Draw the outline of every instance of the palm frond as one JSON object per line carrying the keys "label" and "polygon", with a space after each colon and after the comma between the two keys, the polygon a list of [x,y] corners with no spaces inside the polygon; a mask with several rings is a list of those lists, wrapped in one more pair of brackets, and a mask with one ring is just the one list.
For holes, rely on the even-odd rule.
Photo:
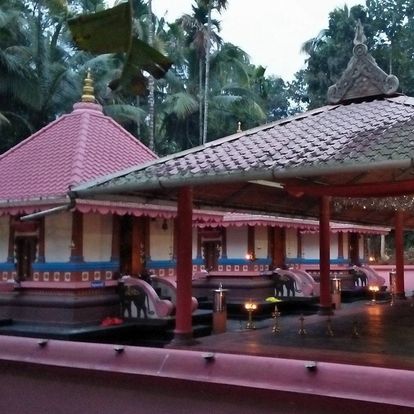
{"label": "palm frond", "polygon": [[0,127],[3,127],[7,125],[8,127],[11,124],[8,118],[1,113],[3,112],[0,112]]}
{"label": "palm frond", "polygon": [[198,111],[198,101],[191,95],[185,92],[180,92],[173,95],[167,96],[165,103],[167,108],[167,113],[173,113],[180,119],[186,119],[189,115]]}
{"label": "palm frond", "polygon": [[105,113],[112,118],[118,122],[121,123],[127,122],[142,123],[146,116],[146,112],[141,108],[135,106],[123,104],[114,104],[110,105],[106,105],[104,108]]}
{"label": "palm frond", "polygon": [[218,96],[214,96],[211,100],[212,106],[214,106],[220,108],[227,108],[237,102],[243,100],[242,96],[232,95],[216,95]]}
{"label": "palm frond", "polygon": [[15,112],[9,111],[4,111],[3,110],[2,115],[7,118],[11,125],[19,124],[24,127],[27,131],[26,136],[28,136],[34,132],[34,129],[32,124],[23,116]]}

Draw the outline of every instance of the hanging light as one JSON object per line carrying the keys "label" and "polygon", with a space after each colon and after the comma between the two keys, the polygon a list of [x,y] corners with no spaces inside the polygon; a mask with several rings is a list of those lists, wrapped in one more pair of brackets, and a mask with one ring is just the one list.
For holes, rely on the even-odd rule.
{"label": "hanging light", "polygon": [[254,252],[247,252],[245,256],[245,259],[252,262],[256,260],[256,257]]}
{"label": "hanging light", "polygon": [[349,207],[354,208],[360,208],[366,210],[386,210],[393,211],[397,210],[406,211],[414,209],[414,195],[402,195],[404,196],[392,197],[387,197],[379,198],[375,197],[369,198],[354,198],[350,197],[336,198],[333,204],[335,211],[340,212]]}

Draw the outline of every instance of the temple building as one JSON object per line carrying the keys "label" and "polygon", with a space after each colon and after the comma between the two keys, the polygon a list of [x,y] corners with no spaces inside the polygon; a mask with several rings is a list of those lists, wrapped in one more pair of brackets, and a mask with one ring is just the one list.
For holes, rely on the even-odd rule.
{"label": "temple building", "polygon": [[[363,412],[411,413],[413,409],[412,387],[414,376],[412,321],[413,301],[405,301],[409,277],[404,261],[403,229],[414,229],[414,99],[397,93],[398,79],[381,71],[367,50],[361,26],[357,25],[354,54],[342,77],[329,89],[327,106],[217,140],[187,151],[159,159],[102,112],[102,108],[94,103],[91,81],[88,76],[83,98],[72,110],[0,157],[0,329],[3,333],[0,355],[3,412],[42,412],[55,406],[61,411],[108,413],[123,411],[224,413]],[[242,296],[255,291],[261,299],[279,289],[268,274],[295,277],[305,295],[317,297],[317,314],[286,317],[280,331],[278,300],[273,296],[271,325],[235,327],[224,335],[213,335],[196,345],[194,319],[197,302],[192,295],[198,289],[213,290]],[[165,315],[174,326],[167,347],[137,346],[137,322],[128,320],[118,327],[95,325],[119,312],[121,284],[130,288],[151,286],[145,291],[154,303],[154,313]],[[391,290],[391,300],[365,302],[338,309],[330,285],[355,268],[363,271],[366,284]],[[39,321],[88,327],[109,333],[130,325],[128,342],[62,340],[45,336]],[[369,267],[373,237],[381,238],[380,256],[383,251],[383,236],[392,228],[395,241],[395,266],[385,280]],[[153,271],[153,282],[169,285],[171,298],[160,298],[153,287],[136,276],[147,269]],[[36,327],[30,333],[6,330],[15,322]],[[246,307],[249,325],[254,306]]]}
{"label": "temple building", "polygon": [[410,141],[414,111],[414,99],[398,93],[398,79],[379,68],[365,44],[362,28],[359,23],[354,42],[353,56],[341,78],[328,89],[328,105],[285,119],[235,134],[199,147],[140,166],[126,173],[121,173],[73,189],[77,198],[133,195],[138,198],[147,196],[160,200],[175,200],[177,204],[177,282],[180,287],[177,298],[177,341],[191,338],[191,321],[188,317],[190,302],[193,267],[192,259],[193,237],[191,228],[194,206],[218,206],[229,211],[237,210],[254,211],[260,206],[261,214],[274,214],[319,219],[320,314],[332,313],[331,282],[331,222],[355,222],[366,225],[386,225],[395,228],[396,279],[393,292],[400,298],[405,298],[403,229],[413,227],[414,221],[411,212],[414,183],[412,179],[413,159]]}
{"label": "temple building", "polygon": [[[25,320],[32,319],[48,322],[64,321],[70,323],[77,320],[97,320],[104,314],[118,309],[118,298],[105,292],[89,289],[94,283],[99,286],[112,281],[119,270],[120,241],[119,232],[130,225],[129,221],[107,213],[113,208],[125,214],[129,207],[121,203],[115,204],[85,201],[74,202],[66,195],[71,187],[117,170],[124,169],[156,159],[156,155],[110,118],[104,115],[101,106],[94,102],[92,80],[87,76],[81,102],[75,104],[72,112],[59,118],[2,155],[0,159],[2,182],[0,189],[0,272],[4,290],[9,290],[14,280],[20,290],[0,296],[2,317]],[[18,218],[45,209],[52,209],[55,214],[24,222]],[[78,305],[79,300],[90,312],[89,316]],[[138,216],[144,214],[140,209]]]}
{"label": "temple building", "polygon": [[[95,103],[92,80],[88,74],[85,83],[81,102],[75,104],[72,112],[59,118],[0,157],[0,172],[3,178],[0,188],[0,273],[1,277],[0,314],[3,318],[67,323],[98,322],[109,315],[118,314],[119,298],[115,292],[118,278],[122,275],[138,276],[146,270],[175,284],[177,276],[177,246],[180,235],[176,226],[177,209],[175,203],[167,200],[152,201],[127,195],[105,197],[75,198],[71,193],[71,188],[124,171],[132,170],[138,166],[159,162],[156,155],[103,113],[101,106]],[[209,286],[221,283],[224,277],[256,280],[246,295],[260,301],[273,292],[272,281],[268,281],[266,290],[255,290],[256,282],[262,285],[263,274],[271,269],[292,267],[318,269],[319,259],[318,234],[319,224],[316,220],[256,213],[232,213],[218,206],[193,211],[192,231],[192,278],[198,279],[210,274]],[[334,223],[332,227],[331,265],[347,269],[351,265],[367,263],[370,255],[367,246],[368,236],[387,234],[390,228]],[[318,295],[318,288],[308,294]],[[30,220],[19,220],[28,215]]]}

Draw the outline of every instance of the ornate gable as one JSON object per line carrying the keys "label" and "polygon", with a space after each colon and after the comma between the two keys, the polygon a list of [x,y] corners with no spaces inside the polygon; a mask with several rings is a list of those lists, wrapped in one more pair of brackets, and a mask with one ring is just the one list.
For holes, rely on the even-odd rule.
{"label": "ornate gable", "polygon": [[329,87],[327,96],[329,104],[335,104],[346,101],[373,96],[392,95],[397,91],[399,85],[399,81],[397,77],[393,75],[387,75],[377,64],[374,58],[368,53],[368,49],[365,44],[366,38],[364,34],[362,24],[358,20],[354,42],[353,55],[340,79],[333,85]]}

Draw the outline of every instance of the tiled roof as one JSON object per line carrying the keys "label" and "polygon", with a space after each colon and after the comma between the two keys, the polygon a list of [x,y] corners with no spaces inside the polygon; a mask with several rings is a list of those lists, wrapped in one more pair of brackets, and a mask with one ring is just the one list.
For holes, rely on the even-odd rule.
{"label": "tiled roof", "polygon": [[112,172],[121,170],[156,159],[156,155],[109,117],[103,115],[101,106],[93,103],[80,102],[74,105],[74,109],[71,113],[62,116],[8,151],[0,156],[0,201],[9,200],[25,200],[45,198],[53,198],[67,194],[69,188]]}
{"label": "tiled roof", "polygon": [[317,175],[324,171],[332,171],[361,168],[366,166],[412,159],[414,155],[414,98],[400,96],[342,105],[327,106],[287,119],[233,135],[184,152],[160,159],[148,164],[140,166],[126,174],[115,174],[105,179],[78,188],[87,191],[87,186],[91,191],[126,189],[142,190],[201,183],[206,184],[221,181],[241,181],[265,179],[279,179],[292,177],[302,174]]}

